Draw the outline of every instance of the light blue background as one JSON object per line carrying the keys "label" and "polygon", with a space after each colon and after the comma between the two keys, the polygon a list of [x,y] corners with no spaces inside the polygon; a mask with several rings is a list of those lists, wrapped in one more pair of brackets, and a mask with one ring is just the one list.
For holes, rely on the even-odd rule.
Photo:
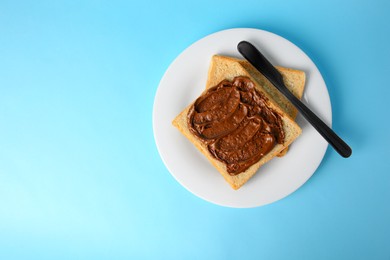
{"label": "light blue background", "polygon": [[[390,128],[388,111],[390,92],[390,1],[384,1],[221,1],[147,1],[0,1],[0,259],[390,259]],[[154,96],[160,80],[169,65],[188,45],[213,32],[234,27],[251,27],[271,31],[292,41],[307,53],[317,65],[327,84],[333,108],[333,127],[353,148],[352,158],[344,159],[329,147],[322,163],[314,175],[303,187],[288,197],[271,205],[252,209],[235,209],[216,206],[195,197],[174,180],[161,161],[154,142],[152,127],[152,113]]]}

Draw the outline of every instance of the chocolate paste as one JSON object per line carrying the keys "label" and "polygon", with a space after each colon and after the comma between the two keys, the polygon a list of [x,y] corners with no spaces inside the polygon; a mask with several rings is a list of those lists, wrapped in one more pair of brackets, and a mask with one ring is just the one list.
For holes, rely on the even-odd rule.
{"label": "chocolate paste", "polygon": [[199,139],[207,145],[210,152],[215,158],[225,163],[227,167],[227,172],[231,175],[236,175],[244,171],[257,162],[272,149],[277,143],[281,144],[284,140],[284,134],[282,122],[280,115],[268,106],[268,99],[262,94],[256,90],[253,82],[248,77],[235,77],[232,82],[225,80],[221,82],[216,86],[208,90],[196,100],[194,104],[189,110],[187,119],[190,131],[196,135]]}

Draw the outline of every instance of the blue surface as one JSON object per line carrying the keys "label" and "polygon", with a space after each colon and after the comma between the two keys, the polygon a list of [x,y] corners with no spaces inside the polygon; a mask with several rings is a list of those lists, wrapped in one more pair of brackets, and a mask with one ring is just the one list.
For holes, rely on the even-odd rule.
{"label": "blue surface", "polygon": [[[0,259],[390,259],[390,166],[388,152],[390,144],[390,128],[388,111],[390,62],[390,1],[240,1],[159,1],[0,1]],[[314,176],[300,189],[288,197],[271,205],[252,209],[233,209],[213,205],[194,196],[176,182],[162,163],[153,140],[152,115],[154,96],[160,80],[169,65],[188,45],[213,32],[234,27],[251,27],[271,31],[292,41],[307,53],[319,68],[327,84],[333,108],[333,127],[353,148],[352,158],[344,159],[330,148]]]}

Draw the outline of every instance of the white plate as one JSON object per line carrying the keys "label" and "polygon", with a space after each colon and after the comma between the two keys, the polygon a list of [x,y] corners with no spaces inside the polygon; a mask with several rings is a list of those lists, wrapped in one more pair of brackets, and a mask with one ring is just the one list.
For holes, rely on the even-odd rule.
{"label": "white plate", "polygon": [[331,127],[331,106],[328,91],[319,70],[307,55],[295,45],[280,36],[258,29],[239,28],[221,31],[210,35],[194,43],[181,53],[168,68],[160,83],[154,100],[153,117],[154,135],[158,150],[163,161],[170,172],[179,183],[194,194],[210,202],[220,205],[240,208],[255,207],[271,203],[283,198],[296,190],[310,178],[320,164],[327,148],[327,142],[298,114],[297,121],[303,131],[301,135],[292,145],[286,156],[274,159],[259,169],[258,173],[237,191],[233,190],[218,172],[190,142],[171,124],[172,120],[204,90],[210,58],[215,54],[227,55],[236,57],[240,57],[236,47],[240,41],[245,40],[251,42],[261,50],[270,60],[273,64],[302,70],[306,72],[307,80],[303,97],[303,101],[320,117]]}

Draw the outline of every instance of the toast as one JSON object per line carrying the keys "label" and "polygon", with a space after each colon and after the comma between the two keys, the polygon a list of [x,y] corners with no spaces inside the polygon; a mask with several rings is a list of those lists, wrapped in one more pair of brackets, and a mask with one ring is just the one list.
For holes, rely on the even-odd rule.
{"label": "toast", "polygon": [[[210,87],[218,85],[223,80],[233,81],[237,77],[244,77],[254,84],[253,85],[257,92],[264,96],[268,108],[277,113],[280,118],[284,134],[283,143],[276,143],[273,148],[248,168],[237,174],[233,175],[229,173],[227,164],[216,158],[210,151],[208,145],[199,138],[190,128],[188,118],[189,111],[194,107],[195,101],[187,107],[173,120],[172,124],[186,137],[190,140],[220,173],[233,189],[237,190],[245,184],[251,177],[255,175],[258,169],[267,162],[276,156],[296,139],[301,133],[301,129],[289,115],[284,110],[280,108],[263,86],[259,84],[252,74],[249,73],[240,62],[233,62],[228,58],[219,59],[220,56],[214,56],[211,62],[205,93]],[[217,61],[218,62],[217,66],[212,65]]]}
{"label": "toast", "polygon": [[[290,117],[295,120],[298,112],[296,108],[289,102],[287,98],[280,93],[264,76],[247,61],[230,57],[218,55],[213,55],[209,68],[208,77],[206,84],[206,89],[210,88],[217,84],[220,79],[223,78],[224,71],[234,63],[239,63],[272,98],[279,107]],[[306,77],[303,71],[276,66],[277,70],[282,74],[285,85],[298,99],[301,99],[304,90]],[[281,157],[285,155],[289,147],[286,147],[277,157]]]}

